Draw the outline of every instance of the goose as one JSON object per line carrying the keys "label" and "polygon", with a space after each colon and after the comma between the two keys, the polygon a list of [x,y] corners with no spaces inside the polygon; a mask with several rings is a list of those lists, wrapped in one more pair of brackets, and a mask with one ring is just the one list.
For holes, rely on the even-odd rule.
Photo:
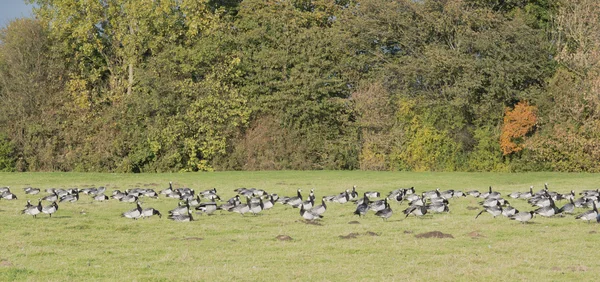
{"label": "goose", "polygon": [[210,194],[205,197],[205,198],[211,201],[215,201],[217,200],[221,201],[221,198],[216,194]]}
{"label": "goose", "polygon": [[413,187],[411,187],[407,189],[406,188],[405,193],[407,195],[416,193],[415,192],[415,188]]}
{"label": "goose", "polygon": [[379,198],[381,196],[380,192],[374,191],[369,191],[364,193],[368,196],[366,197],[373,198]]}
{"label": "goose", "polygon": [[250,201],[248,197],[247,199],[247,203],[245,204],[241,203],[232,208],[231,211],[234,212],[241,214],[243,217],[244,215],[244,214],[250,211],[250,207],[249,205]]}
{"label": "goose", "polygon": [[358,205],[354,213],[354,214],[359,216],[360,217],[364,216],[368,211],[369,209],[369,199],[365,192],[362,203]]}
{"label": "goose", "polygon": [[42,198],[43,201],[54,202],[58,200],[58,196],[53,190],[52,194],[46,196]]}
{"label": "goose", "polygon": [[517,199],[520,197],[521,193],[521,192],[516,191],[514,192],[513,192],[508,195],[510,198]]}
{"label": "goose", "polygon": [[571,192],[566,194],[562,194],[561,197],[563,199],[569,200],[573,200],[575,198],[575,194],[574,190],[571,190]]}
{"label": "goose", "polygon": [[347,203],[350,199],[350,195],[348,190],[334,197],[332,201],[335,202],[342,204],[343,204]]}
{"label": "goose", "polygon": [[255,215],[256,215],[262,211],[264,207],[264,205],[262,199],[259,199],[259,203],[258,204],[254,203],[253,205],[252,202],[249,206],[249,210]]}
{"label": "goose", "polygon": [[301,193],[301,189],[298,189],[297,191],[297,195],[298,196],[289,198],[285,203],[286,204],[296,208],[302,205],[303,200],[302,197]]}
{"label": "goose", "polygon": [[138,196],[137,196],[133,194],[128,194],[119,199],[119,201],[124,202],[134,202],[138,201]]}
{"label": "goose", "polygon": [[306,220],[311,221],[322,218],[323,216],[319,214],[311,213],[313,212],[304,209],[304,206],[301,205],[300,208],[300,215]]}
{"label": "goose", "polygon": [[96,189],[94,189],[88,194],[93,195],[97,195],[102,194],[106,192],[106,187],[102,186],[101,186]]}
{"label": "goose", "polygon": [[323,197],[322,200],[321,205],[314,206],[311,210],[310,212],[316,215],[321,215],[326,211],[327,207],[325,201],[325,197]]}
{"label": "goose", "polygon": [[171,215],[179,215],[183,214],[183,215],[187,214],[189,209],[190,209],[189,203],[186,201],[185,205],[181,202],[178,203],[178,207],[177,207],[173,209],[168,212]]}
{"label": "goose", "polygon": [[9,191],[5,191],[0,195],[0,199],[12,200],[16,200],[18,199],[16,195]]}
{"label": "goose", "polygon": [[427,206],[428,210],[436,213],[449,212],[449,208],[447,204],[448,203],[433,203]]}
{"label": "goose", "polygon": [[574,201],[573,203],[573,198],[570,198],[569,200],[570,202],[566,204],[558,210],[558,213],[565,214],[563,213],[571,214],[574,212],[575,206]]}
{"label": "goose", "polygon": [[78,189],[74,189],[72,194],[68,194],[61,197],[59,202],[63,202],[66,201],[73,203],[77,201],[78,201],[79,197],[79,191]]}
{"label": "goose", "polygon": [[[253,191],[253,196],[256,197],[260,197],[267,196],[268,194],[265,190],[261,189],[257,189]],[[314,190],[313,188],[311,191]]]}
{"label": "goose", "polygon": [[447,191],[440,192],[440,197],[447,200],[448,199],[449,199],[453,198],[454,192],[454,190],[445,190]]}
{"label": "goose", "polygon": [[92,198],[96,201],[104,201],[109,199],[109,197],[104,194],[99,194],[95,196]]}
{"label": "goose", "polygon": [[499,205],[494,205],[496,206],[492,206],[484,208],[483,210],[479,212],[475,218],[476,220],[483,212],[487,212],[489,213],[495,218],[500,215],[502,214],[503,210],[501,206]]}
{"label": "goose", "polygon": [[455,191],[453,197],[455,198],[466,197],[466,193],[465,193],[462,191]]}
{"label": "goose", "polygon": [[199,205],[201,201],[200,199],[200,195],[197,195],[197,196],[189,201],[189,205],[192,206],[197,206]]}
{"label": "goose", "polygon": [[439,198],[441,194],[440,193],[439,188],[437,188],[434,190],[427,191],[422,194],[422,197],[426,199]]}
{"label": "goose", "polygon": [[426,206],[410,206],[410,207],[404,210],[403,213],[406,214],[405,218],[412,214],[418,217],[420,217],[426,214],[428,210]]}
{"label": "goose", "polygon": [[385,208],[376,212],[375,215],[381,217],[385,222],[393,213],[393,212],[388,202],[387,197],[385,200]]}
{"label": "goose", "polygon": [[171,180],[169,183],[169,187],[165,189],[160,191],[159,193],[162,195],[167,195],[172,193],[173,191],[172,184]]}
{"label": "goose", "polygon": [[54,202],[49,205],[45,207],[42,208],[42,212],[47,214],[51,217],[53,213],[54,213],[58,210],[58,206],[56,202]]}
{"label": "goose", "polygon": [[314,205],[314,198],[310,196],[309,196],[308,200],[301,203],[301,205],[303,205],[306,210],[311,210]]}
{"label": "goose", "polygon": [[357,198],[358,196],[358,192],[357,194],[356,187],[358,186],[354,185],[351,192],[350,191],[349,196],[350,200],[353,200]]}
{"label": "goose", "polygon": [[142,194],[143,196],[151,198],[158,198],[158,193],[152,189],[146,189]]}
{"label": "goose", "polygon": [[552,198],[551,197],[547,199],[549,199],[550,203],[548,206],[542,207],[539,208],[534,211],[535,213],[545,217],[551,217],[558,213],[558,209],[555,204]]}
{"label": "goose", "polygon": [[[225,203],[218,207],[216,209],[228,211],[232,211],[232,210],[236,205],[240,204],[239,195],[236,195],[236,196],[230,199]],[[202,206],[202,203],[201,204]]]}
{"label": "goose", "polygon": [[369,209],[373,211],[377,212],[386,208],[386,205],[388,198],[386,198],[381,200],[375,201],[369,204]]}
{"label": "goose", "polygon": [[24,187],[26,188],[23,188],[26,194],[33,195],[35,195],[39,193],[40,191],[40,189],[36,188],[28,187]]}
{"label": "goose", "polygon": [[136,202],[136,208],[133,209],[126,212],[122,213],[122,217],[130,218],[136,220],[141,217],[142,213],[142,209],[140,205],[140,201]]}
{"label": "goose", "polygon": [[27,202],[25,206],[25,208],[28,208],[34,206],[32,205],[30,200],[27,200]]}
{"label": "goose", "polygon": [[472,191],[468,191],[467,194],[468,195],[476,198],[480,196],[482,194],[479,191],[475,190],[470,190]]}
{"label": "goose", "polygon": [[10,192],[10,186],[3,186],[5,187],[0,187],[0,194],[4,193],[5,192]]}
{"label": "goose", "polygon": [[501,197],[501,193],[500,193],[496,191],[492,191],[492,187],[490,185],[489,188],[489,192],[485,193],[479,196],[486,199],[491,199],[489,198],[495,199],[499,199]]}
{"label": "goose", "polygon": [[205,197],[211,194],[215,194],[216,196],[217,192],[217,189],[215,188],[207,190],[205,190],[200,192],[199,195],[202,195],[202,197]]}
{"label": "goose", "polygon": [[32,215],[35,219],[37,215],[38,214],[42,212],[41,198],[38,203],[38,205],[33,206],[33,205],[22,210],[22,214],[25,214]]}
{"label": "goose", "polygon": [[528,211],[530,212],[519,212],[509,218],[512,220],[514,220],[519,221],[524,224],[525,223],[532,219],[534,215],[534,212],[532,211]]}
{"label": "goose", "polygon": [[154,215],[158,215],[160,219],[161,217],[162,219],[162,214],[157,210],[153,208],[147,208],[142,210],[141,215],[142,218],[146,218],[150,217]]}
{"label": "goose", "polygon": [[409,203],[422,198],[418,195],[413,193],[414,194],[409,194],[404,197],[404,200],[408,201]]}
{"label": "goose", "polygon": [[127,195],[119,190],[114,190],[111,196],[111,198],[115,199],[116,200],[120,200],[124,197],[127,196]]}
{"label": "goose", "polygon": [[269,200],[263,202],[263,210],[267,210],[271,209],[274,205],[275,199],[274,201],[273,195],[269,195]]}
{"label": "goose", "polygon": [[589,224],[592,219],[596,219],[598,215],[598,211],[597,209],[596,202],[594,201],[592,202],[593,208],[592,210],[589,210],[575,217],[575,219],[587,220]]}
{"label": "goose", "polygon": [[217,209],[217,204],[214,202],[202,202],[204,203],[200,203],[200,205],[196,207],[196,210],[198,210],[208,215],[210,215],[214,213],[218,208]]}
{"label": "goose", "polygon": [[401,188],[400,188],[393,190],[389,193],[387,197],[390,199],[394,199],[395,198],[399,195],[401,194],[405,194],[405,189]]}
{"label": "goose", "polygon": [[188,210],[187,214],[170,215],[168,218],[171,220],[181,222],[187,222],[194,221],[191,210]]}
{"label": "goose", "polygon": [[530,188],[528,192],[520,193],[519,198],[522,199],[528,200],[529,199],[533,196],[533,186],[530,186]]}
{"label": "goose", "polygon": [[502,215],[506,217],[510,217],[520,212],[517,209],[511,206],[509,206],[507,207],[502,209]]}

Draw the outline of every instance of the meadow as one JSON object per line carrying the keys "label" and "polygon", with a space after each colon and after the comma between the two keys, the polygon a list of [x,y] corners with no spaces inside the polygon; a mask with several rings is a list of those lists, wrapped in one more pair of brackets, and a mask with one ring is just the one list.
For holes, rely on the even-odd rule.
{"label": "meadow", "polygon": [[[600,272],[600,257],[597,253],[600,225],[576,220],[573,215],[551,218],[535,217],[526,225],[503,217],[493,218],[486,212],[476,219],[481,199],[469,197],[450,200],[450,212],[418,218],[401,214],[408,204],[392,202],[393,216],[386,222],[369,212],[363,219],[352,214],[356,205],[330,203],[323,219],[316,224],[308,224],[299,216],[299,210],[278,204],[272,209],[256,216],[216,211],[214,216],[194,215],[194,222],[173,222],[164,217],[133,220],[120,217],[121,213],[134,208],[135,204],[115,201],[95,202],[85,194],[75,203],[61,203],[58,212],[50,218],[44,214],[34,217],[20,214],[28,198],[34,203],[45,194],[25,195],[22,188],[28,186],[42,188],[107,187],[107,196],[114,189],[142,188],[165,189],[172,180],[174,187],[189,187],[199,191],[216,187],[223,201],[235,195],[234,188],[253,187],[282,195],[294,196],[298,187],[307,192],[314,187],[316,198],[339,193],[356,185],[359,193],[369,190],[379,191],[384,195],[394,189],[414,186],[417,193],[437,188],[467,191],[475,189],[483,192],[491,185],[521,211],[534,210],[526,201],[507,198],[511,191],[527,191],[531,184],[537,192],[547,182],[551,190],[563,193],[599,188],[600,174],[539,173],[432,173],[333,171],[271,171],[267,172],[234,172],[147,174],[59,173],[0,173],[0,186],[8,186],[20,199],[11,201],[0,200],[0,280],[47,281],[99,280],[136,281],[352,281],[384,280],[389,281],[414,281],[418,280],[449,281],[595,280]],[[161,197],[157,199],[142,198],[142,207],[155,207],[164,214],[177,206],[177,200]],[[420,234],[434,231],[450,234],[453,238],[418,238]],[[576,214],[587,209],[576,209]]]}

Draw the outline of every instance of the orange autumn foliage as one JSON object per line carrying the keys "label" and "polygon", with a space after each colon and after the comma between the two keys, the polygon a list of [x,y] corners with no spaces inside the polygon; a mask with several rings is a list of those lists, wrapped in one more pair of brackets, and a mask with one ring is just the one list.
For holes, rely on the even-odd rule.
{"label": "orange autumn foliage", "polygon": [[527,134],[533,131],[537,121],[537,115],[536,117],[537,108],[528,104],[527,102],[519,102],[512,110],[508,108],[505,109],[504,121],[500,138],[500,146],[505,156],[512,153],[521,151],[523,147],[521,143]]}

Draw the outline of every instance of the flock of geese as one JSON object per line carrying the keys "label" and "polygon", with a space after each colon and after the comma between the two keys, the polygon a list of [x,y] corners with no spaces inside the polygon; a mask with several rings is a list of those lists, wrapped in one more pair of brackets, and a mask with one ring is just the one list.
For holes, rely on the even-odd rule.
{"label": "flock of geese", "polygon": [[[173,188],[172,181],[167,188],[157,193],[152,189],[136,188],[123,191],[114,190],[109,198],[105,193],[106,187],[78,189],[59,189],[51,188],[46,190],[47,195],[39,199],[37,205],[32,204],[29,199],[21,213],[35,217],[39,214],[48,214],[50,217],[60,209],[58,203],[68,202],[73,203],[79,201],[81,193],[87,195],[95,201],[117,200],[122,202],[135,203],[136,207],[121,214],[122,217],[135,220],[155,216],[162,217],[161,212],[151,207],[142,208],[141,198],[170,198],[178,201],[178,205],[167,213],[170,220],[185,222],[194,220],[194,213],[211,215],[218,211],[257,215],[272,208],[277,204],[289,206],[299,209],[299,214],[305,221],[313,221],[323,218],[329,203],[343,204],[354,203],[355,207],[354,214],[364,218],[370,211],[385,221],[394,214],[389,202],[408,203],[408,207],[401,210],[405,217],[412,216],[421,217],[427,214],[448,213],[450,200],[469,196],[480,199],[481,211],[475,216],[475,220],[484,213],[488,213],[494,217],[502,216],[525,224],[537,215],[544,217],[564,216],[568,214],[574,214],[576,208],[587,208],[588,210],[575,216],[575,219],[591,222],[593,219],[600,223],[600,215],[597,209],[597,203],[600,199],[600,190],[583,190],[577,199],[575,191],[565,194],[550,191],[546,183],[541,191],[534,192],[532,185],[528,191],[512,193],[506,196],[512,200],[527,201],[534,209],[527,211],[520,211],[510,205],[509,201],[491,187],[482,193],[476,190],[465,192],[454,190],[440,191],[440,188],[416,194],[414,187],[396,189],[389,192],[385,198],[381,198],[381,193],[376,191],[366,191],[360,196],[355,186],[335,195],[323,196],[319,204],[317,204],[313,188],[305,198],[299,188],[294,196],[283,196],[254,188],[239,188],[234,190],[235,196],[225,201],[221,200],[216,188],[197,192],[190,188]],[[18,200],[17,196],[11,192],[10,187],[0,187],[0,199],[9,200]],[[28,195],[38,195],[42,190],[38,188],[26,187],[23,192]],[[568,201],[559,208],[556,202]],[[48,205],[41,205],[45,201]]]}

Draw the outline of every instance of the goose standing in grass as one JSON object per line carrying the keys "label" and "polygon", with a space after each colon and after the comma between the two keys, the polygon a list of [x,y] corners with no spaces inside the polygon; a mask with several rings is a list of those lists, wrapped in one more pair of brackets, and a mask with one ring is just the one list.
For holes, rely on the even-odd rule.
{"label": "goose standing in grass", "polygon": [[369,209],[369,199],[365,193],[363,198],[362,203],[358,204],[354,213],[354,214],[359,216],[360,217],[365,216]]}
{"label": "goose standing in grass", "polygon": [[247,199],[247,203],[241,203],[232,208],[231,211],[234,212],[241,214],[243,217],[244,215],[244,214],[250,211],[250,205],[249,207],[250,201],[248,197]]}
{"label": "goose standing in grass", "polygon": [[323,197],[322,200],[321,205],[314,206],[310,211],[312,213],[316,215],[321,215],[326,211],[327,207],[327,206],[325,202],[325,197]]}
{"label": "goose standing in grass", "polygon": [[257,215],[263,210],[264,206],[262,199],[259,198],[259,203],[250,203],[249,208],[250,212],[252,212],[252,214]]}
{"label": "goose standing in grass", "polygon": [[142,210],[141,217],[143,218],[147,218],[152,216],[155,215],[159,216],[159,218],[162,218],[162,214],[157,210],[153,208],[146,208]]}
{"label": "goose standing in grass", "polygon": [[140,205],[140,202],[136,202],[136,208],[133,209],[123,213],[122,216],[123,217],[130,218],[136,220],[141,217],[142,213],[142,209]]}
{"label": "goose standing in grass", "polygon": [[476,215],[475,219],[477,219],[483,212],[487,212],[489,213],[495,218],[503,213],[503,211],[502,207],[498,204],[497,205],[488,207],[486,207]]}
{"label": "goose standing in grass", "polygon": [[169,211],[168,213],[171,215],[187,214],[189,209],[190,209],[189,203],[187,200],[185,204],[184,204],[181,202],[179,202],[177,207]]}
{"label": "goose standing in grass", "polygon": [[414,205],[416,206],[411,206],[403,211],[404,214],[406,214],[405,218],[406,218],[411,214],[412,214],[418,217],[425,216],[423,215],[427,214],[428,210],[426,206],[420,206]]}
{"label": "goose standing in grass", "polygon": [[539,208],[534,211],[535,213],[545,217],[551,217],[558,213],[558,209],[555,204],[553,199],[550,196],[549,199],[550,203],[548,206],[542,207]]}
{"label": "goose standing in grass", "polygon": [[589,210],[575,217],[575,219],[580,219],[585,221],[589,221],[587,222],[590,223],[590,221],[597,218],[598,214],[597,206],[596,205],[596,201],[594,201],[592,202],[593,208],[592,210]]}
{"label": "goose standing in grass", "polygon": [[386,205],[388,198],[386,198],[384,199],[375,201],[370,203],[369,205],[369,209],[375,212],[377,212],[386,208]]}
{"label": "goose standing in grass", "polygon": [[306,220],[311,221],[322,218],[323,216],[319,214],[316,214],[308,210],[306,210],[303,208],[305,207],[301,205],[300,208],[300,215]]}
{"label": "goose standing in grass", "polygon": [[274,205],[275,201],[273,197],[273,195],[270,195],[268,196],[269,200],[263,202],[263,210],[267,210],[271,209]]}
{"label": "goose standing in grass", "polygon": [[187,214],[170,215],[168,218],[171,220],[181,222],[187,222],[194,221],[194,219],[192,215],[192,211],[190,210],[188,210]]}
{"label": "goose standing in grass", "polygon": [[23,210],[22,209],[22,214],[25,214],[32,215],[35,219],[37,215],[38,214],[42,212],[41,198],[38,203],[38,205],[33,206],[33,205],[28,207]]}
{"label": "goose standing in grass", "polygon": [[525,223],[532,219],[534,215],[534,211],[530,211],[528,212],[521,212],[517,213],[511,217],[509,219],[519,221],[524,224]]}
{"label": "goose standing in grass", "polygon": [[297,196],[289,198],[288,200],[283,203],[291,206],[295,208],[299,207],[303,203],[303,199],[301,193],[301,191],[303,190],[299,189],[297,191]]}
{"label": "goose standing in grass", "polygon": [[52,216],[52,214],[56,212],[58,210],[58,206],[56,202],[54,202],[49,205],[42,208],[42,212],[48,214],[51,218]]}
{"label": "goose standing in grass", "polygon": [[519,213],[519,211],[515,208],[511,206],[509,206],[507,207],[502,209],[502,215],[506,217],[511,217],[517,213]]}
{"label": "goose standing in grass", "polygon": [[380,210],[375,213],[375,215],[381,217],[385,222],[393,213],[393,212],[388,202],[388,200],[389,199],[385,198],[385,208]]}

